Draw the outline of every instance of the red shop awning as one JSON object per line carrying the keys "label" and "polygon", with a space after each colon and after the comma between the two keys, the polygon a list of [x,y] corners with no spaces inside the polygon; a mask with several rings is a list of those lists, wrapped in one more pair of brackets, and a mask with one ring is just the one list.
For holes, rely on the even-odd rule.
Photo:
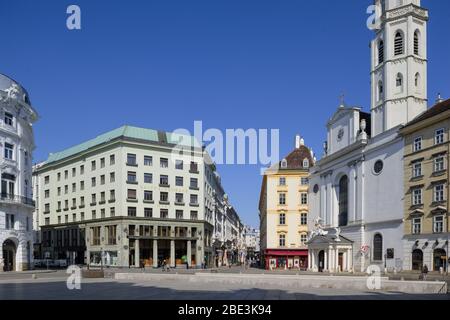
{"label": "red shop awning", "polygon": [[265,251],[265,255],[268,256],[308,256],[308,250],[271,250],[269,249]]}

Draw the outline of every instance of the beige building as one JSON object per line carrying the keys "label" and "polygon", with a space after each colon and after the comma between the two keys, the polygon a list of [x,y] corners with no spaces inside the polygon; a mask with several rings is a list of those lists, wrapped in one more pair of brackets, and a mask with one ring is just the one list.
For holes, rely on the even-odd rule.
{"label": "beige building", "polygon": [[437,104],[411,122],[400,131],[405,139],[404,170],[405,184],[404,213],[404,234],[405,270],[420,270],[425,265],[431,270],[435,271],[446,270],[448,266],[448,256],[450,228],[448,221],[449,195],[449,172],[448,167],[450,156],[450,100],[444,101],[439,100]]}
{"label": "beige building", "polygon": [[124,126],[91,140],[58,153],[51,154],[46,162],[38,167],[34,173],[39,196],[37,210],[42,243],[40,248],[43,258],[69,260],[69,263],[115,266],[141,266],[158,267],[164,260],[171,266],[188,264],[199,267],[205,262],[211,266],[215,257],[212,249],[213,217],[207,195],[215,190],[206,190],[206,172],[214,172],[215,167],[204,160],[208,156],[192,137],[183,142],[184,154],[178,154],[179,138],[173,134],[154,130]]}
{"label": "beige building", "polygon": [[260,218],[260,242],[262,261],[266,269],[285,268],[293,268],[306,269],[308,264],[308,253],[306,243],[308,239],[308,212],[309,168],[314,165],[314,158],[311,150],[304,145],[304,140],[297,136],[295,149],[277,164],[265,171],[260,194],[259,210]]}

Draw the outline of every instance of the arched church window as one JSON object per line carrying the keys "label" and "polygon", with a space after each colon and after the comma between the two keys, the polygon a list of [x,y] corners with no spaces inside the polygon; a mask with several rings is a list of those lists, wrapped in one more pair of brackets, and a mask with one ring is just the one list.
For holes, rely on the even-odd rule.
{"label": "arched church window", "polygon": [[383,82],[380,80],[378,83],[378,100],[382,100],[383,99],[383,95],[384,91]]}
{"label": "arched church window", "polygon": [[416,30],[414,34],[414,53],[415,55],[419,55],[419,36],[420,38],[419,30]]}
{"label": "arched church window", "polygon": [[383,244],[383,239],[381,234],[376,234],[374,235],[373,244],[373,260],[376,261],[380,261],[382,260]]}
{"label": "arched church window", "polygon": [[394,45],[394,56],[401,55],[404,53],[404,38],[402,32],[398,31],[395,36]]}
{"label": "arched church window", "polygon": [[380,40],[378,44],[378,60],[379,64],[383,63],[384,61],[384,44],[383,40]]}
{"label": "arched church window", "polygon": [[418,88],[420,84],[420,75],[421,74],[417,73],[415,75],[415,87]]}
{"label": "arched church window", "polygon": [[403,77],[401,73],[398,73],[396,79],[396,87],[402,87],[403,85]]}
{"label": "arched church window", "polygon": [[344,176],[340,179],[339,184],[339,217],[338,215],[339,222],[339,226],[346,226],[348,223],[348,177]]}

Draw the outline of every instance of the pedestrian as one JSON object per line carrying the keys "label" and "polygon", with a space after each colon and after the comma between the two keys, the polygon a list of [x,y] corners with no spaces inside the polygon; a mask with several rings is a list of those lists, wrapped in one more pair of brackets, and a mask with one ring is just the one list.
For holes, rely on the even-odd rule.
{"label": "pedestrian", "polygon": [[424,266],[422,270],[422,277],[423,281],[426,281],[427,279],[427,275],[429,271],[427,265],[424,265]]}

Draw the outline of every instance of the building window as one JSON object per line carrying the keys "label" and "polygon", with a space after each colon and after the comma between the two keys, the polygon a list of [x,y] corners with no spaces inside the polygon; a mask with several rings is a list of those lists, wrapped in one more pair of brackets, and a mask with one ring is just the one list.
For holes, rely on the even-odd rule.
{"label": "building window", "polygon": [[101,217],[103,220],[106,216],[105,214],[105,210],[103,207],[101,210]]}
{"label": "building window", "polygon": [[181,177],[177,176],[175,180],[175,185],[178,186],[182,187],[183,185],[183,177]]}
{"label": "building window", "polygon": [[166,175],[160,175],[160,185],[167,186],[169,185],[168,180],[168,176]]}
{"label": "building window", "polygon": [[116,245],[116,232],[117,226],[113,225],[114,226],[107,226],[107,237],[108,245]]}
{"label": "building window", "polygon": [[80,175],[83,175],[84,173],[84,165],[81,165],[80,168]]}
{"label": "building window", "polygon": [[160,167],[163,168],[168,168],[168,159],[166,158],[160,158]]}
{"label": "building window", "polygon": [[420,74],[418,73],[416,73],[415,78],[415,86],[418,90],[419,89],[420,81]]}
{"label": "building window", "polygon": [[110,174],[110,183],[114,183],[115,181],[115,174],[116,173],[112,172]]}
{"label": "building window", "polygon": [[415,55],[419,55],[419,30],[416,30],[414,34],[414,53]]}
{"label": "building window", "polygon": [[183,198],[183,194],[181,193],[176,193],[175,196],[175,200],[177,204],[182,204],[184,202]]}
{"label": "building window", "polygon": [[193,173],[198,173],[198,164],[195,162],[191,162],[190,165],[190,172]]}
{"label": "building window", "polygon": [[422,163],[420,162],[415,162],[417,163],[413,163],[413,178],[416,178],[422,176]]}
{"label": "building window", "polygon": [[13,115],[9,113],[5,113],[5,116],[4,121],[6,125],[13,126]]}
{"label": "building window", "polygon": [[383,40],[380,40],[378,43],[378,63],[380,64],[384,62],[384,44]]}
{"label": "building window", "polygon": [[175,167],[175,169],[179,170],[183,170],[183,161],[181,160],[176,160]]}
{"label": "building window", "polygon": [[111,207],[110,210],[110,217],[115,217],[115,207]]}
{"label": "building window", "polygon": [[435,158],[434,163],[434,172],[437,173],[445,170],[445,160],[443,156],[438,156],[440,157]]}
{"label": "building window", "polygon": [[338,198],[339,210],[338,218],[339,220],[339,226],[346,226],[348,223],[348,176],[344,176],[340,179],[339,184],[339,200]]}
{"label": "building window", "polygon": [[190,178],[190,188],[198,189],[196,188],[198,188],[198,179],[196,178]]}
{"label": "building window", "polygon": [[14,145],[7,143],[5,143],[4,154],[5,159],[13,160],[14,146]]}
{"label": "building window", "polygon": [[145,190],[144,193],[144,201],[153,201],[153,192],[150,190]]}
{"label": "building window", "polygon": [[433,232],[436,233],[442,233],[444,230],[444,216],[440,215],[442,216],[435,216],[433,219]]}
{"label": "building window", "polygon": [[100,227],[95,227],[91,228],[92,232],[92,240],[91,244],[94,246],[96,246],[100,245],[100,233],[101,227],[99,226]]}
{"label": "building window", "polygon": [[110,155],[110,165],[115,165],[115,155]]}
{"label": "building window", "polygon": [[136,154],[134,154],[128,153],[127,156],[127,165],[135,166],[137,165],[136,158]]}
{"label": "building window", "polygon": [[152,174],[150,173],[144,173],[144,183],[152,184]]}
{"label": "building window", "polygon": [[286,178],[284,177],[280,177],[279,180],[279,185],[281,186],[285,186],[286,184]]}
{"label": "building window", "polygon": [[374,236],[373,243],[373,260],[376,261],[382,261],[383,251],[383,239],[381,234],[377,234]]}
{"label": "building window", "polygon": [[136,172],[128,172],[127,177],[127,182],[134,183],[136,183],[137,182],[136,177]]}
{"label": "building window", "polygon": [[279,246],[281,247],[285,247],[286,245],[286,238],[285,234],[280,234],[279,237]]}
{"label": "building window", "polygon": [[96,186],[96,179],[97,178],[93,177],[91,179],[91,186],[94,187]]}
{"label": "building window", "polygon": [[395,56],[402,55],[404,52],[404,45],[403,34],[399,31],[395,34],[394,47],[394,54]]}
{"label": "building window", "polygon": [[65,170],[64,173],[64,177],[67,181],[68,177],[68,170]]}
{"label": "building window", "polygon": [[76,175],[76,168],[72,168],[72,177],[75,177]]}
{"label": "building window", "polygon": [[421,150],[422,148],[422,137],[418,137],[414,139],[413,147],[413,151],[416,152]]}
{"label": "building window", "polygon": [[279,218],[279,225],[285,225],[286,223],[286,214],[284,213],[280,213]]}
{"label": "building window", "polygon": [[44,192],[44,196],[45,198],[49,198],[50,196],[50,190],[45,190]]}
{"label": "building window", "polygon": [[6,214],[5,217],[5,228],[8,230],[14,230],[15,226],[15,218],[14,214]]}
{"label": "building window", "polygon": [[191,194],[190,197],[190,204],[197,205],[198,203],[198,196],[193,194]]}
{"label": "building window", "polygon": [[421,218],[414,218],[412,221],[412,233],[415,234],[420,234],[421,232]]}
{"label": "building window", "polygon": [[286,169],[287,167],[287,160],[285,159],[284,158],[281,162],[281,167],[282,169]]}
{"label": "building window", "polygon": [[153,162],[153,160],[152,156],[144,156],[144,166],[152,166]]}
{"label": "building window", "polygon": [[439,129],[435,131],[435,142],[436,146],[438,144],[442,144],[444,141],[444,129]]}
{"label": "building window", "polygon": [[309,178],[302,177],[301,180],[301,185],[308,185],[309,183]]}
{"label": "building window", "polygon": [[301,193],[301,205],[307,205],[308,203],[308,194],[306,193]]}
{"label": "building window", "polygon": [[300,224],[303,225],[307,225],[307,215],[308,217],[307,213],[302,213],[300,217]]}
{"label": "building window", "polygon": [[378,175],[379,174],[382,172],[384,165],[383,161],[381,160],[377,160],[374,165],[374,173]]}
{"label": "building window", "polygon": [[103,185],[105,184],[105,179],[106,181],[105,175],[101,175],[100,178],[100,184]]}
{"label": "building window", "polygon": [[96,169],[96,161],[94,160],[92,161],[91,162],[91,171],[97,170]]}
{"label": "building window", "polygon": [[183,210],[176,210],[176,219],[181,220],[183,219]]}
{"label": "building window", "polygon": [[286,194],[284,193],[280,193],[279,196],[279,204],[281,205],[285,205],[286,203]]}
{"label": "building window", "polygon": [[136,189],[128,189],[127,192],[127,199],[136,200],[137,194]]}
{"label": "building window", "polygon": [[303,168],[309,168],[310,164],[308,159],[304,159],[303,162]]}
{"label": "building window", "polygon": [[131,217],[136,217],[136,207],[128,207],[128,216]]}
{"label": "building window", "polygon": [[105,158],[101,158],[100,161],[100,168],[104,168],[105,166]]}
{"label": "building window", "polygon": [[412,193],[412,201],[413,205],[422,205],[422,189],[414,189]]}
{"label": "building window", "polygon": [[84,191],[82,190],[86,189],[84,187],[84,181],[80,181],[80,190]]}
{"label": "building window", "polygon": [[165,219],[169,218],[168,217],[168,210],[166,209],[160,209],[160,218]]}
{"label": "building window", "polygon": [[397,91],[401,91],[400,92],[404,89],[402,89],[403,85],[403,75],[400,73],[398,73],[396,79],[396,87],[400,89]]}
{"label": "building window", "polygon": [[301,246],[305,246],[307,241],[307,235],[305,234],[301,234],[300,237],[300,244]]}
{"label": "building window", "polygon": [[434,202],[442,202],[445,200],[444,191],[445,187],[444,184],[439,184],[434,187]]}
{"label": "building window", "polygon": [[160,201],[163,202],[168,202],[168,193],[166,192],[160,192]]}
{"label": "building window", "polygon": [[110,200],[111,202],[115,201],[115,190],[110,190]]}
{"label": "building window", "polygon": [[148,218],[152,218],[153,215],[152,210],[153,212],[152,208],[144,208],[144,217]]}
{"label": "building window", "polygon": [[198,220],[198,212],[196,211],[191,211],[190,214],[190,219],[193,220]]}

